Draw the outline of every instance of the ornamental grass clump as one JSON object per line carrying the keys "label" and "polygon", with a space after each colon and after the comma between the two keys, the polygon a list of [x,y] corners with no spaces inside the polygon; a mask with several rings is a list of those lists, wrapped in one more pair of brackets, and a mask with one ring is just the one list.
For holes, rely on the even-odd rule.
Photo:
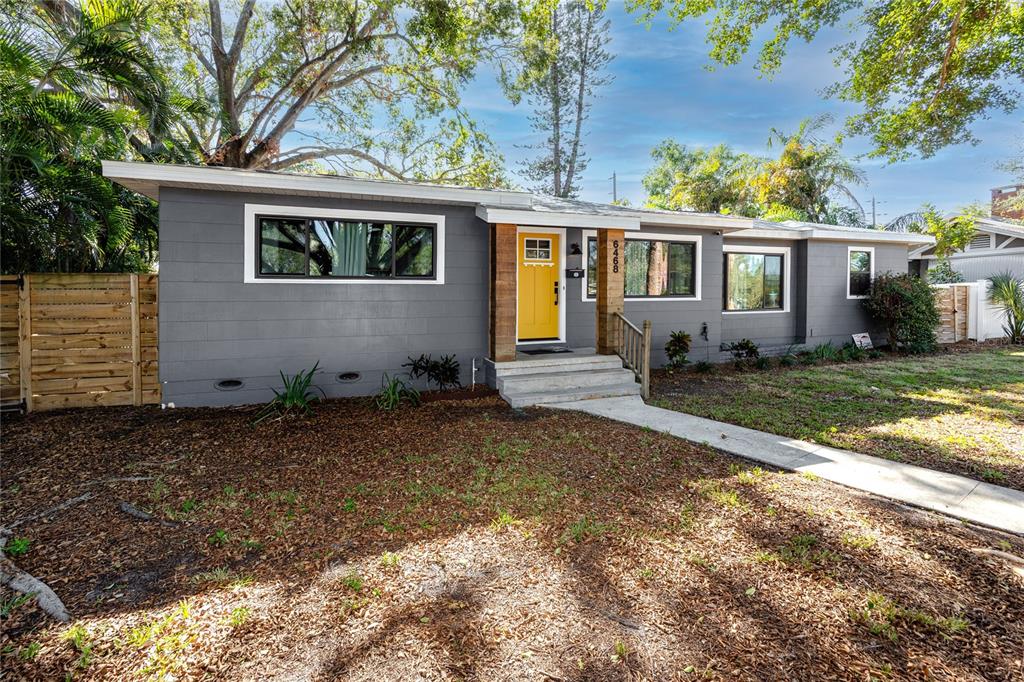
{"label": "ornamental grass clump", "polygon": [[[256,416],[253,421],[255,425],[270,417],[281,419],[296,413],[304,415],[312,414],[312,404],[327,396],[321,388],[312,385],[314,374],[318,369],[319,361],[312,368],[290,377],[280,371],[280,375],[284,386],[283,390],[273,389],[275,396]],[[313,390],[320,391],[320,396]]]}

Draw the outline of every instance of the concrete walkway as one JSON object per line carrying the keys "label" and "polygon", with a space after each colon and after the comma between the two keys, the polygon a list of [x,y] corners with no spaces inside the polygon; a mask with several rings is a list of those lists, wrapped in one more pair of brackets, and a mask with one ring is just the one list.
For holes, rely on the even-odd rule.
{"label": "concrete walkway", "polygon": [[647,405],[638,396],[557,403],[546,407],[580,411],[670,434],[698,444],[705,444],[747,459],[794,471],[809,472],[829,481],[1016,534],[1024,535],[1024,493],[955,475],[848,451],[835,449]]}

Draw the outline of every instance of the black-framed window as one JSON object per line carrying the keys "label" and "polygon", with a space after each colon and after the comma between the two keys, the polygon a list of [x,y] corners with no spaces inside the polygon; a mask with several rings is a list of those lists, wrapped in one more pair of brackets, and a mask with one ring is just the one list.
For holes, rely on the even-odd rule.
{"label": "black-framed window", "polygon": [[872,251],[862,250],[850,249],[849,254],[849,283],[848,296],[867,296],[870,290],[872,266]]}
{"label": "black-framed window", "polygon": [[[696,297],[696,270],[697,246],[695,242],[686,242],[643,239],[626,239],[624,249],[624,296],[632,298]],[[587,282],[587,296],[595,299],[597,290],[597,239],[591,236],[588,240]]]}
{"label": "black-framed window", "polygon": [[430,279],[435,275],[435,225],[357,221],[336,219],[257,216],[258,277],[369,279]]}
{"label": "black-framed window", "polygon": [[726,311],[781,310],[784,306],[783,276],[784,258],[779,254],[745,253],[726,253],[724,259],[725,283],[724,307]]}

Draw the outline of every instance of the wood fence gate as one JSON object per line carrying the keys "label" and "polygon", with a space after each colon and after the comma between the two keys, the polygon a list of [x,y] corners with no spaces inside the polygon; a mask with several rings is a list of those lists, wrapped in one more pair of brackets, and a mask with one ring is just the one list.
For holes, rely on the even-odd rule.
{"label": "wood fence gate", "polygon": [[940,323],[937,333],[938,342],[943,344],[954,343],[968,338],[969,301],[970,285],[954,285],[937,286],[936,300],[940,314]]}
{"label": "wood fence gate", "polygon": [[150,274],[34,274],[0,277],[0,401],[5,407],[19,404],[27,411],[73,407],[156,404],[162,402],[158,373],[158,278]]}

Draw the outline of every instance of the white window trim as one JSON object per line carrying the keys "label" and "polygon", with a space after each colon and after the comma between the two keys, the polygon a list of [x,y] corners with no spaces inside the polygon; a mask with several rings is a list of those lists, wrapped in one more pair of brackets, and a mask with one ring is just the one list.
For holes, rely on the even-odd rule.
{"label": "white window trim", "polygon": [[[632,301],[648,303],[673,302],[701,302],[702,292],[702,235],[679,235],[644,232],[628,232],[624,235],[626,240],[653,240],[657,241],[691,243],[695,244],[695,296],[635,297],[625,297],[624,301]],[[584,229],[582,238],[583,262],[584,275],[582,281],[581,298],[584,303],[596,303],[596,298],[587,297],[588,283],[588,248],[589,238],[597,238],[597,231]]]}
{"label": "white window trim", "polygon": [[[772,255],[781,254],[783,258],[783,307],[779,309],[741,310],[726,310],[724,299],[722,315],[773,314],[789,313],[791,296],[791,274],[792,266],[790,254],[791,247],[755,246],[731,245],[723,245],[723,253],[741,253],[757,255]],[[728,276],[723,262],[723,271],[722,275],[723,290],[727,285]]]}
{"label": "white window trim", "polygon": [[854,251],[861,252],[868,252],[870,255],[870,280],[873,281],[875,277],[875,251],[874,247],[855,246],[848,246],[846,264],[846,298],[849,300],[860,300],[868,298],[868,295],[851,295],[850,290],[850,256]]}
{"label": "white window trim", "polygon": [[[561,343],[566,343],[566,292],[565,271],[567,254],[566,233],[566,228],[517,226],[516,253],[516,267],[517,271],[516,284],[516,345],[549,345]],[[524,232],[540,234],[559,235],[560,246],[556,266],[559,270],[559,333],[556,339],[535,340],[519,341],[518,314],[518,287],[519,283],[518,270],[520,261],[519,234]],[[524,261],[528,264],[542,265],[536,261]]]}
{"label": "white window trim", "polygon": [[[243,284],[300,284],[333,285],[430,285],[444,284],[445,270],[445,215],[439,215],[321,208],[313,207],[252,204],[246,203],[244,213],[244,261]],[[411,222],[435,225],[435,277],[428,279],[405,279],[373,278],[357,279],[256,277],[257,263],[256,216],[264,214],[287,217],[342,219],[381,222]]]}

